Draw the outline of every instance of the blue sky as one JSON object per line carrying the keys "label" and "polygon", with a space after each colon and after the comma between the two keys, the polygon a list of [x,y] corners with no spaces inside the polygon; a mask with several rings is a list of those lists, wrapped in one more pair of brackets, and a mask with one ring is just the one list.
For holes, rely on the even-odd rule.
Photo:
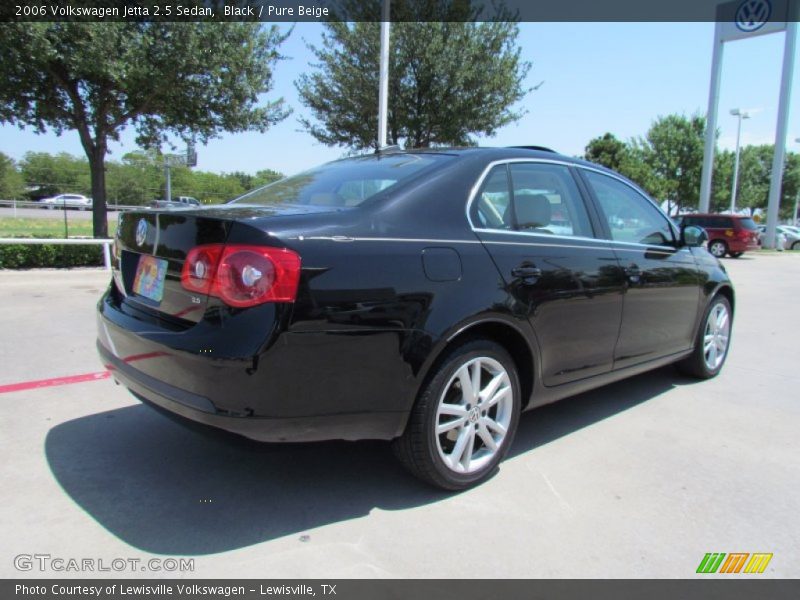
{"label": "blue sky", "polygon": [[[568,155],[581,154],[588,140],[609,131],[622,139],[643,135],[656,116],[672,113],[706,113],[714,23],[522,23],[519,40],[524,56],[534,64],[528,76],[528,86],[545,83],[520,104],[529,112],[518,122],[502,129],[495,137],[481,139],[479,144],[497,146],[533,144],[549,146]],[[226,135],[198,148],[198,169],[220,172],[239,170],[252,173],[264,167],[291,174],[343,155],[346,149],[325,147],[301,130],[296,117],[306,112],[299,102],[293,82],[314,61],[304,42],[319,43],[322,25],[299,22],[281,50],[289,58],[275,67],[273,97],[282,96],[295,111],[293,115],[264,134],[252,133]],[[742,144],[772,143],[774,139],[784,35],[774,34],[726,44],[719,112],[720,147],[732,148],[735,143],[736,119],[728,114],[731,108],[754,109],[752,118],[743,123]],[[28,151],[66,152],[83,156],[77,133],[38,135],[6,125],[0,127],[0,151],[18,160]],[[789,126],[789,150],[800,150],[793,140],[800,135],[798,82],[800,75],[795,71]],[[119,143],[111,143],[112,160],[136,148],[132,131],[125,131]]]}

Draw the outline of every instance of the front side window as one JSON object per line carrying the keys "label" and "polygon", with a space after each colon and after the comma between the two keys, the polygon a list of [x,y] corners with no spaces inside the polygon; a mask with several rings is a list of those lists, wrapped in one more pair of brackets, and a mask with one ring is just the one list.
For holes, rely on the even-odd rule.
{"label": "front side window", "polygon": [[595,194],[609,226],[612,239],[616,241],[649,245],[674,245],[673,232],[666,217],[641,194],[628,185],[612,177],[594,171],[584,170],[585,175]]}

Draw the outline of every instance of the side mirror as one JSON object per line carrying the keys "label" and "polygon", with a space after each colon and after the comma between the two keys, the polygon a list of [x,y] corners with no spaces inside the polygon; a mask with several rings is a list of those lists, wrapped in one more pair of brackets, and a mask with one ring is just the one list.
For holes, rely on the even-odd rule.
{"label": "side mirror", "polygon": [[708,235],[704,228],[692,225],[681,227],[681,243],[683,246],[694,247],[702,247],[708,240]]}

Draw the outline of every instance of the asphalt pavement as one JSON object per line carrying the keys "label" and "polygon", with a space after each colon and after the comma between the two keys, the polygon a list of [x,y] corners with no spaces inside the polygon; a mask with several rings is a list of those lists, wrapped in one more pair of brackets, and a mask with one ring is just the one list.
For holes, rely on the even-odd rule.
{"label": "asphalt pavement", "polygon": [[[4,458],[0,467],[0,577],[267,577],[336,578],[363,577],[426,578],[688,578],[708,552],[773,553],[772,561],[763,575],[716,575],[720,577],[800,577],[797,498],[800,493],[800,423],[797,301],[800,296],[800,253],[763,253],[725,260],[738,291],[731,352],[723,373],[713,381],[695,382],[666,367],[523,415],[511,454],[491,481],[465,493],[449,494],[430,489],[403,472],[386,444],[377,442],[265,445],[226,435],[203,435],[183,428],[141,404],[107,377],[95,351],[95,305],[110,276],[101,270],[0,271],[0,446]],[[63,559],[144,561],[135,568],[101,573],[26,569],[23,557],[39,553]],[[173,557],[194,561],[192,571],[165,571],[162,562]],[[142,565],[155,557],[163,568]]]}

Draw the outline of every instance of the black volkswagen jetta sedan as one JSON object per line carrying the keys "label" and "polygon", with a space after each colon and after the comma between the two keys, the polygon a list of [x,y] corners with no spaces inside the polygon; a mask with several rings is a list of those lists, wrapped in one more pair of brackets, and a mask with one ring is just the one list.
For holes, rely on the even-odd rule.
{"label": "black volkswagen jetta sedan", "polygon": [[723,366],[729,345],[735,295],[724,268],[703,246],[703,230],[690,226],[680,231],[636,185],[606,168],[543,150],[474,148],[382,153],[336,161],[260,188],[225,205],[183,210],[129,212],[120,217],[113,255],[113,280],[98,306],[98,350],[115,379],[142,401],[174,416],[269,442],[370,438],[392,440],[397,456],[416,476],[445,489],[462,489],[488,478],[509,449],[522,411],[673,362],[700,379],[715,376]]}

